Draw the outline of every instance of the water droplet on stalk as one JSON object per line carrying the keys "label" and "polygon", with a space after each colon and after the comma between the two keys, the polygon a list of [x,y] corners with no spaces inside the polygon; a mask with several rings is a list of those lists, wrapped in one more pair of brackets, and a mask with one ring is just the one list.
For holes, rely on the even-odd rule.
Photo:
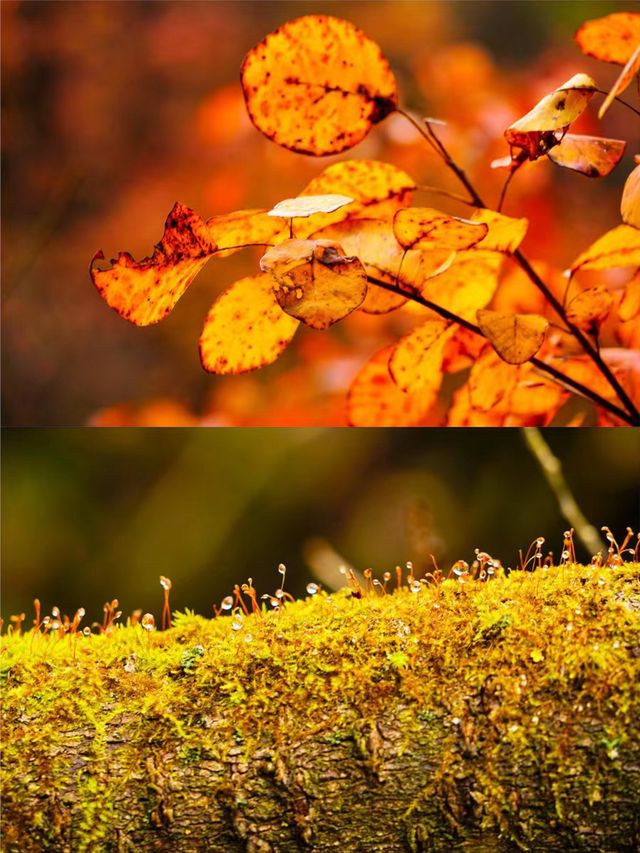
{"label": "water droplet on stalk", "polygon": [[307,584],[306,589],[307,593],[310,595],[316,595],[319,589],[318,585],[312,582]]}
{"label": "water droplet on stalk", "polygon": [[141,619],[141,624],[144,630],[150,632],[154,630],[155,626],[155,621],[154,616],[150,613],[145,613]]}
{"label": "water droplet on stalk", "polygon": [[233,596],[229,595],[222,600],[221,605],[221,610],[230,610],[233,605]]}

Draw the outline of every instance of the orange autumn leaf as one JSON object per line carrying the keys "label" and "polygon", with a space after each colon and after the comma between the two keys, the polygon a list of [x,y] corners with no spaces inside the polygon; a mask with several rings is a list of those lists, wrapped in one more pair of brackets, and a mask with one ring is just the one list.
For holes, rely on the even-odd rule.
{"label": "orange autumn leaf", "polygon": [[390,164],[379,161],[365,160],[348,160],[331,165],[310,181],[301,194],[306,196],[337,193],[344,194],[353,199],[351,203],[331,213],[319,213],[295,224],[295,232],[297,237],[307,237],[323,228],[335,223],[356,218],[391,218],[398,209],[410,203],[412,191],[417,187],[412,178],[403,171]]}
{"label": "orange autumn leaf", "polygon": [[599,60],[621,65],[625,65],[631,57],[640,41],[640,14],[629,12],[616,12],[606,16],[585,22],[577,31],[574,37],[582,52]]}
{"label": "orange autumn leaf", "polygon": [[241,70],[241,80],[248,113],[256,128],[276,143],[294,151],[315,155],[335,154],[350,148],[362,140],[373,126],[397,108],[396,82],[388,62],[377,45],[350,22],[326,15],[308,15],[284,24],[269,35],[246,55]]}
{"label": "orange autumn leaf", "polygon": [[603,286],[595,286],[581,291],[569,301],[566,310],[567,319],[579,328],[592,334],[597,334],[601,326],[608,316],[613,306],[613,298],[610,292]]}
{"label": "orange autumn leaf", "polygon": [[620,73],[599,109],[597,118],[602,119],[614,99],[623,93],[629,86],[640,70],[640,42],[636,49]]}
{"label": "orange autumn leaf", "polygon": [[472,367],[468,381],[468,405],[476,411],[499,415],[504,420],[508,415],[523,418],[522,425],[529,423],[549,422],[568,395],[564,389],[541,374],[529,363],[514,365],[506,363],[493,349],[487,349]]}
{"label": "orange autumn leaf", "polygon": [[[349,220],[324,228],[313,237],[337,241],[348,255],[357,257],[364,266],[366,274],[392,286],[396,286],[404,252],[395,237],[391,223],[384,220],[359,219],[361,220]],[[373,285],[369,285],[366,297],[360,308],[364,312],[375,314],[387,313],[399,307],[406,301],[406,297]]]}
{"label": "orange autumn leaf", "polygon": [[558,165],[581,173],[589,177],[602,177],[608,175],[620,161],[626,148],[626,142],[621,140],[570,134],[566,134],[560,143],[548,152],[548,158]]}
{"label": "orange autumn leaf", "polygon": [[476,223],[450,216],[432,208],[406,208],[398,211],[393,218],[394,233],[399,243],[406,249],[424,249],[433,248],[457,251],[468,249],[480,242],[488,234],[488,226],[484,223]]}
{"label": "orange autumn leaf", "polygon": [[[467,320],[475,321],[477,309],[486,307],[493,297],[498,286],[498,279],[503,259],[501,255],[496,252],[473,249],[457,253],[453,262],[445,271],[424,280],[420,288],[420,293],[426,298],[440,306]],[[404,264],[402,275],[404,279]]]}
{"label": "orange autumn leaf", "polygon": [[482,335],[477,334],[462,326],[456,326],[454,334],[448,339],[443,356],[442,371],[448,373],[455,373],[468,368],[477,360],[481,352],[489,345]]}
{"label": "orange autumn leaf", "polygon": [[616,331],[621,343],[629,348],[640,349],[640,270],[633,277],[627,284],[617,311],[621,324]]}
{"label": "orange autumn leaf", "polygon": [[599,238],[575,260],[571,266],[572,272],[582,269],[600,270],[621,267],[640,266],[640,230],[630,225],[624,224],[610,230]]}
{"label": "orange autumn leaf", "polygon": [[276,300],[273,290],[276,283],[270,274],[263,274],[241,279],[220,295],[210,310],[202,331],[199,344],[202,366],[209,372],[220,374],[233,374],[247,372],[267,365],[276,360],[292,339],[300,323],[282,311]]}
{"label": "orange autumn leaf", "polygon": [[92,259],[90,270],[92,281],[106,302],[121,316],[136,325],[145,326],[158,322],[167,316],[212,255],[225,256],[245,246],[265,245],[286,235],[284,224],[268,216],[264,210],[244,210],[212,217],[206,222],[195,212],[183,204],[176,203],[167,218],[162,239],[151,256],[136,262],[128,252],[120,252],[110,269],[101,270],[93,266],[95,261],[104,257],[101,250]]}
{"label": "orange autumn leaf", "polygon": [[623,222],[640,229],[640,164],[630,174],[625,183],[622,196],[621,205],[621,213]]}
{"label": "orange autumn leaf", "polygon": [[475,247],[480,250],[488,250],[510,254],[517,250],[526,234],[529,222],[526,218],[515,218],[487,209],[477,208],[471,216],[472,222],[485,223],[488,227],[488,233]]}
{"label": "orange autumn leaf", "polygon": [[288,234],[288,226],[269,216],[265,209],[251,209],[241,210],[215,216],[206,221],[206,225],[208,234],[212,242],[216,243],[216,256],[223,257],[232,254],[240,248],[251,246],[267,245],[280,239],[284,239]]}
{"label": "orange autumn leaf", "polygon": [[[367,274],[407,292],[419,293],[431,277],[438,275],[450,267],[457,254],[448,250],[433,249],[426,251],[403,250],[395,238],[392,223],[382,220],[352,219],[322,229],[314,234],[314,238],[324,237],[337,240],[347,251],[360,259],[365,266]],[[373,286],[368,289],[366,301],[361,307],[371,313],[384,313],[404,303],[406,297]]]}
{"label": "orange autumn leaf", "polygon": [[177,203],[167,217],[163,237],[151,256],[136,262],[128,252],[120,252],[117,259],[111,260],[111,269],[101,270],[93,266],[95,261],[104,258],[102,251],[97,252],[91,263],[90,272],[93,283],[108,305],[122,317],[138,326],[146,326],[160,321],[170,312],[217,247],[204,220],[192,210],[184,205]]}
{"label": "orange autumn leaf", "polygon": [[551,364],[561,370],[564,375],[573,380],[580,383],[611,402],[616,402],[616,395],[606,379],[592,360],[586,356],[576,355],[568,357],[560,357],[549,360]]}
{"label": "orange autumn leaf", "polygon": [[455,326],[446,321],[433,319],[422,324],[402,339],[394,346],[389,361],[389,371],[393,380],[402,391],[410,393],[420,391],[434,402],[436,398],[442,382],[442,365],[445,346],[455,331]]}
{"label": "orange autumn leaf", "polygon": [[376,353],[363,367],[356,376],[349,389],[347,400],[347,419],[350,426],[370,427],[387,426],[392,427],[415,426],[423,419],[432,403],[430,395],[421,393],[404,393],[393,380],[389,371],[389,360],[394,347],[388,346]]}
{"label": "orange autumn leaf", "polygon": [[[544,296],[520,267],[514,264],[506,270],[492,303],[492,309],[508,313],[535,313],[555,319],[553,310],[549,305]],[[568,282],[561,272],[549,263],[537,259],[531,263],[535,271],[547,285],[551,293],[561,302]]]}
{"label": "orange autumn leaf", "polygon": [[592,78],[582,73],[575,75],[568,81],[553,92],[547,95],[528,113],[507,128],[504,135],[509,145],[522,151],[528,159],[534,160],[548,152],[550,148],[559,143],[567,129],[583,112],[597,87]]}
{"label": "orange autumn leaf", "polygon": [[354,201],[352,198],[338,194],[324,194],[322,195],[302,195],[278,202],[268,213],[269,216],[289,219],[294,218],[306,218],[317,213],[331,213]]}
{"label": "orange autumn leaf", "polygon": [[283,242],[267,251],[260,261],[260,269],[271,274],[275,280],[274,289],[276,300],[283,311],[317,330],[324,330],[334,323],[342,319],[361,305],[367,292],[367,281],[364,267],[356,257],[347,257],[339,243],[326,240],[299,240],[292,239]]}
{"label": "orange autumn leaf", "polygon": [[530,360],[539,350],[544,340],[545,334],[549,324],[545,318],[534,314],[508,314],[490,310],[478,310],[477,315],[478,325],[497,353],[506,362],[513,365],[518,365]]}

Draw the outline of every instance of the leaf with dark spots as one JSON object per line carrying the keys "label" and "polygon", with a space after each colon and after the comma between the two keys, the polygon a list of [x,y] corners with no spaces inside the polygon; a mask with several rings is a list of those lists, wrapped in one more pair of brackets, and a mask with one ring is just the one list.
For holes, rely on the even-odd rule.
{"label": "leaf with dark spots", "polygon": [[201,334],[199,347],[202,365],[207,371],[218,374],[234,374],[248,372],[265,366],[276,360],[292,339],[300,323],[282,311],[276,301],[273,288],[276,283],[269,273],[238,280],[216,300],[209,313]]}
{"label": "leaf with dark spots", "polygon": [[397,94],[395,78],[379,47],[360,30],[349,22],[326,15],[308,15],[286,23],[268,36],[247,54],[242,65],[241,78],[248,113],[256,128],[274,142],[295,151],[315,155],[335,154],[352,147],[364,138],[372,127],[397,108]]}
{"label": "leaf with dark spots", "polygon": [[136,262],[128,252],[120,252],[117,258],[111,261],[111,268],[104,270],[94,267],[94,261],[105,258],[102,251],[97,252],[91,262],[90,271],[94,285],[108,304],[122,317],[139,326],[145,326],[158,322],[170,312],[216,248],[206,224],[200,216],[184,205],[177,203],[167,218],[163,237],[151,256]]}

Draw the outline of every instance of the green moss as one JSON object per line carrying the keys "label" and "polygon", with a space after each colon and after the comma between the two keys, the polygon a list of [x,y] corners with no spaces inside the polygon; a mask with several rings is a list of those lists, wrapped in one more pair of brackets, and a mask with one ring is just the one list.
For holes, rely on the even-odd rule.
{"label": "green moss", "polygon": [[[640,618],[632,602],[640,591],[640,566],[629,564],[613,569],[574,566],[500,576],[488,583],[446,581],[439,586],[356,600],[347,591],[289,604],[282,611],[246,617],[241,630],[232,630],[230,618],[208,620],[191,613],[179,615],[171,631],[147,633],[139,626],[117,628],[110,636],[3,636],[5,747],[3,782],[10,825],[5,825],[6,849],[19,849],[24,831],[46,849],[55,849],[57,834],[75,839],[74,850],[100,850],[112,831],[110,817],[130,788],[143,791],[147,823],[170,833],[174,805],[182,796],[179,779],[204,761],[249,760],[258,746],[271,745],[276,758],[280,746],[308,737],[321,737],[328,745],[354,750],[376,775],[378,764],[374,721],[396,706],[402,733],[398,754],[420,748],[438,756],[434,776],[407,809],[408,836],[417,839],[428,830],[425,805],[433,797],[454,804],[460,799],[460,779],[472,783],[479,819],[522,846],[539,831],[532,816],[524,828],[505,766],[536,767],[561,828],[576,820],[576,777],[590,806],[597,810],[604,790],[622,770],[625,753],[640,740]],[[35,786],[56,798],[59,822],[36,811],[22,814],[20,802]],[[66,762],[70,745],[83,742],[81,766]],[[150,744],[167,757],[162,765],[144,763]],[[460,832],[467,818],[450,806],[451,831]],[[127,748],[108,739],[114,726]],[[596,716],[602,722],[596,731],[588,722]]]}

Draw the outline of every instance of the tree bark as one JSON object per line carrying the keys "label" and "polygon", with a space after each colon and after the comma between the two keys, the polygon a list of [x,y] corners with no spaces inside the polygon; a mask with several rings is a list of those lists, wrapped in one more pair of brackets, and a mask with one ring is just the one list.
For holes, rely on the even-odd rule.
{"label": "tree bark", "polygon": [[504,851],[637,851],[640,840],[640,566],[605,571],[582,567],[498,578],[490,584],[445,582],[438,587],[357,601],[343,594],[288,606],[283,612],[245,618],[241,630],[231,631],[230,620],[183,616],[172,630],[147,636],[139,626],[116,630],[108,636],[5,636],[3,851],[25,851],[210,851],[259,853],[305,851],[407,851],[497,853]]}

